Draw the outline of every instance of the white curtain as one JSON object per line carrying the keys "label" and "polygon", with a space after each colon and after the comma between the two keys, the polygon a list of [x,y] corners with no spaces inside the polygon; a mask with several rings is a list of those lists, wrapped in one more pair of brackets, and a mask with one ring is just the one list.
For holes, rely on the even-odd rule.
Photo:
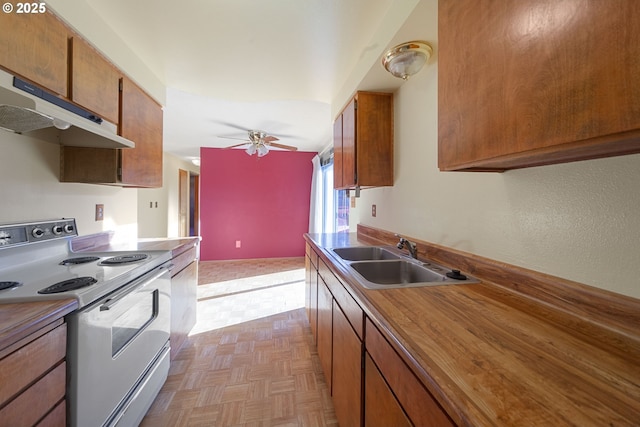
{"label": "white curtain", "polygon": [[321,163],[319,155],[315,155],[312,159],[313,168],[311,186],[309,221],[309,233],[322,233],[322,174]]}

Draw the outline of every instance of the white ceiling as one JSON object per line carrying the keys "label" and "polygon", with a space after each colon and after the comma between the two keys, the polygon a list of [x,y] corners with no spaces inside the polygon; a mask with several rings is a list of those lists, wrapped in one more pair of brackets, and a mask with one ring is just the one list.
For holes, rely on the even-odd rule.
{"label": "white ceiling", "polygon": [[[244,138],[248,129],[262,130],[279,138],[281,143],[295,146],[304,151],[319,151],[331,143],[333,116],[346,91],[352,92],[356,87],[349,87],[364,59],[374,58],[379,78],[385,79],[376,89],[394,89],[399,83],[383,71],[377,61],[399,28],[398,19],[403,21],[415,6],[416,0],[153,0],[85,0],[88,4],[167,88],[164,115],[164,150],[186,159],[199,157],[199,147],[223,147],[241,142],[220,137]],[[368,73],[373,64],[365,63],[363,75]]]}

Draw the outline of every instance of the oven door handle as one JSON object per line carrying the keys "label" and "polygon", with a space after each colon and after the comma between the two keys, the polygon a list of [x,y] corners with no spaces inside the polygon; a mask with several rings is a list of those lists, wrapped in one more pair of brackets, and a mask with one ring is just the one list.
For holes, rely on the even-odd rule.
{"label": "oven door handle", "polygon": [[130,285],[126,285],[122,291],[107,299],[100,307],[100,311],[107,311],[114,307],[118,302],[128,295],[145,287],[167,272],[172,270],[174,266],[173,264],[168,264],[170,265],[158,267],[150,276],[144,276],[139,279],[139,283],[133,283]]}

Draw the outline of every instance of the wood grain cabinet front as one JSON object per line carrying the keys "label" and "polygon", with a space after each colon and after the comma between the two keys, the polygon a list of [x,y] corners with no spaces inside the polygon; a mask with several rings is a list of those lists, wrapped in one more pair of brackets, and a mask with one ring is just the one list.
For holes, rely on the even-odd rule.
{"label": "wood grain cabinet front", "polygon": [[635,153],[640,152],[640,45],[640,9],[636,0],[587,1],[570,3],[545,0],[512,0],[490,1],[464,0],[440,0],[438,7],[438,154],[440,170],[495,171]]}
{"label": "wood grain cabinet front", "polygon": [[[0,13],[0,66],[9,72],[27,79],[60,96],[67,97],[68,93],[68,29],[63,22],[50,12],[42,13],[19,13],[15,11],[11,13]],[[34,3],[23,3],[30,5]]]}
{"label": "wood grain cabinet front", "polygon": [[393,124],[394,120],[393,99],[393,94],[372,92],[357,92],[334,122],[334,189],[350,189],[358,187],[376,187],[393,185]]}
{"label": "wood grain cabinet front", "polygon": [[69,96],[71,100],[96,114],[96,115],[117,125],[119,119],[120,75],[118,70],[82,38],[76,36],[71,38],[70,44],[71,52],[71,88]]}
{"label": "wood grain cabinet front", "polygon": [[333,298],[323,279],[319,276],[317,291],[317,346],[318,354],[326,381],[330,391],[332,388],[333,338]]}
{"label": "wood grain cabinet front", "polygon": [[35,425],[42,421],[42,425],[53,422],[49,425],[65,425],[66,362],[66,324],[59,320],[32,334],[35,338],[27,337],[24,345],[0,359],[0,425],[13,426],[28,426]]}
{"label": "wood grain cabinet front", "polygon": [[335,300],[333,304],[333,342],[332,385],[332,398],[337,419],[340,426],[360,426],[362,413],[362,342],[351,326],[347,318]]}
{"label": "wood grain cabinet front", "polygon": [[407,417],[396,398],[368,353],[365,354],[365,376],[364,399],[364,427],[409,427],[414,426]]}
{"label": "wood grain cabinet front", "polygon": [[103,184],[150,188],[162,187],[163,144],[162,139],[163,120],[162,108],[141,89],[125,76],[122,80],[121,105],[119,123],[120,135],[135,142],[135,148],[125,149],[113,149],[74,147],[65,146],[61,147],[60,181]]}
{"label": "wood grain cabinet front", "polygon": [[311,259],[311,251],[315,254],[308,244],[305,259],[305,305],[307,314],[314,343],[317,343],[318,304],[318,276],[316,267]]}
{"label": "wood grain cabinet front", "polygon": [[[394,423],[385,425],[405,425],[403,424],[393,424],[403,419],[399,410],[404,411],[411,424],[410,425],[429,427],[454,427],[455,425],[431,394],[418,379],[372,322],[367,318],[366,323],[366,337],[365,344],[366,350],[373,363],[367,365],[365,373],[365,383],[369,383],[365,389],[365,426],[383,425],[375,421],[379,415],[380,407],[389,406],[390,423],[392,418]],[[379,374],[388,387],[396,402],[388,402],[389,393],[381,391],[382,387],[379,383]]]}

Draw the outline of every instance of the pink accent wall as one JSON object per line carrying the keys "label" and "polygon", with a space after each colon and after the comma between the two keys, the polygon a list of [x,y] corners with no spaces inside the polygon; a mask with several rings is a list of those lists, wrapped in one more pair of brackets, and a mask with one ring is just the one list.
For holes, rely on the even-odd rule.
{"label": "pink accent wall", "polygon": [[[201,260],[214,260],[287,257],[304,256],[304,240],[302,235],[308,231],[310,192],[312,172],[312,158],[316,153],[300,152],[271,151],[265,157],[250,156],[240,149],[201,148],[200,196],[201,246]],[[235,248],[238,240],[242,243],[240,248]]]}

